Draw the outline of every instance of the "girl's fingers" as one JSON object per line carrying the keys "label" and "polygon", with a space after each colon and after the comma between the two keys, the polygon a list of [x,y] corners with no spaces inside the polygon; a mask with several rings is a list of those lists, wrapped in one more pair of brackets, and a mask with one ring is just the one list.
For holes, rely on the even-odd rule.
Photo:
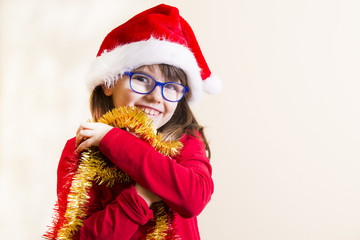
{"label": "girl's fingers", "polygon": [[82,123],[79,127],[76,132],[76,146],[78,146],[84,139],[89,138],[93,136],[92,130],[94,129],[94,125],[91,123]]}
{"label": "girl's fingers", "polygon": [[78,135],[84,138],[89,138],[93,136],[94,135],[93,130],[83,130],[79,131]]}
{"label": "girl's fingers", "polygon": [[76,132],[76,136],[81,130],[86,130],[84,129],[90,130],[94,129],[94,125],[95,127],[94,123],[92,123],[84,122],[83,124],[82,122]]}
{"label": "girl's fingers", "polygon": [[80,131],[82,128],[83,127],[79,126],[76,132],[76,137]]}
{"label": "girl's fingers", "polygon": [[92,130],[80,130],[76,136],[76,146],[78,145],[85,140],[90,138],[94,136],[94,131]]}
{"label": "girl's fingers", "polygon": [[111,126],[101,123],[82,123],[77,131],[76,140],[75,146],[77,147],[77,152],[80,152],[87,148],[91,146],[98,146],[101,140],[107,132],[109,132],[112,128]]}
{"label": "girl's fingers", "polygon": [[80,135],[77,135],[76,138],[76,146],[77,146],[81,143],[87,139],[89,139]]}
{"label": "girl's fingers", "polygon": [[83,141],[80,145],[79,144],[76,150],[76,151],[78,154],[82,152],[82,151],[86,149],[85,144],[86,141]]}
{"label": "girl's fingers", "polygon": [[92,146],[91,141],[91,139],[87,139],[83,141],[82,141],[78,146],[76,150],[77,153],[80,153],[91,146]]}

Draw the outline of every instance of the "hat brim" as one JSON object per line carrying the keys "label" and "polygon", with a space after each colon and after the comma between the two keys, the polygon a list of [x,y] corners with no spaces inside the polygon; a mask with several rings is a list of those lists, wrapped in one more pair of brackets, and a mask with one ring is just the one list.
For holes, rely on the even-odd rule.
{"label": "hat brim", "polygon": [[201,78],[201,70],[198,65],[196,59],[190,49],[180,44],[164,40],[152,38],[147,40],[129,43],[130,44],[121,45],[110,51],[102,53],[99,57],[96,58],[91,68],[87,78],[87,86],[91,92],[96,86],[104,84],[108,86],[114,84],[118,77],[127,71],[130,71],[145,65],[162,64],[168,64],[179,68],[183,70],[187,76],[188,86],[190,90],[187,99],[190,102],[197,102],[202,94],[203,86],[203,82]]}

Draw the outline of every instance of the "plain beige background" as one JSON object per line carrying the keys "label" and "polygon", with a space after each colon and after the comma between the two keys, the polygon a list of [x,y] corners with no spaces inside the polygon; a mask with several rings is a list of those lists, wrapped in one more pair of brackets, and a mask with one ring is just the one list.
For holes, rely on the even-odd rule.
{"label": "plain beige background", "polygon": [[[212,200],[199,218],[199,225],[203,240],[231,239],[260,240],[360,240],[360,113],[359,109],[360,97],[360,46],[360,2],[356,0],[231,0],[225,1],[202,0],[164,1],[179,7],[183,16],[191,23],[211,69],[223,80],[224,91],[216,96],[205,96],[194,110],[202,124],[206,125],[213,152],[213,176],[216,188]],[[84,82],[87,70],[106,34],[112,29],[137,13],[161,2],[150,0],[65,0],[57,1],[35,0],[0,0],[1,107],[0,126],[1,139],[0,152],[0,239],[12,240],[39,239],[49,223],[56,197],[56,168],[65,141],[74,136],[78,124],[89,119],[88,94]]]}

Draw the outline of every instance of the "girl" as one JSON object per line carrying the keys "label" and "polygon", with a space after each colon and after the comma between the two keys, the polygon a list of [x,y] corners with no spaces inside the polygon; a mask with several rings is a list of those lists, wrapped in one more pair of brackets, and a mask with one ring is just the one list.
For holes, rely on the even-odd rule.
{"label": "girl", "polygon": [[[82,123],[77,131],[76,137],[67,142],[63,151],[58,168],[58,215],[54,228],[44,236],[50,239],[61,239],[60,234],[67,231],[71,232],[70,236],[74,239],[176,239],[189,240],[200,239],[196,218],[208,203],[213,192],[213,182],[211,176],[210,149],[202,128],[196,120],[189,107],[189,103],[197,102],[203,89],[210,94],[220,90],[220,80],[211,74],[189,24],[179,14],[178,9],[162,4],[139,14],[110,32],[103,41],[88,78],[88,85],[92,93],[90,102],[92,115],[95,123]],[[160,153],[151,145],[142,139],[130,128],[118,128],[97,121],[111,109],[125,107],[135,107],[142,110],[152,121],[154,127],[168,140],[180,140],[182,147],[179,154],[173,157]],[[73,199],[78,193],[72,189],[79,189],[74,180],[79,172],[80,157],[83,152],[94,147],[98,148],[105,163],[126,173],[132,180],[128,182],[116,182],[112,185],[98,184],[93,181],[87,196],[86,206],[81,206],[85,215],[76,215],[72,209],[74,203]],[[76,227],[70,227],[68,217],[75,214],[76,221],[82,221]],[[160,225],[161,220],[166,225]]]}

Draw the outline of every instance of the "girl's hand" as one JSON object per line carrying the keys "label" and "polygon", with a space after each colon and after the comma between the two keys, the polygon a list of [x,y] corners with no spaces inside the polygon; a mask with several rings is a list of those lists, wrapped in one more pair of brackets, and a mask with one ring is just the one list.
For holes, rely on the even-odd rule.
{"label": "girl's hand", "polygon": [[161,201],[161,199],[155,194],[141,186],[141,185],[137,183],[135,184],[135,188],[137,191],[138,195],[139,195],[145,200],[149,207],[155,202]]}
{"label": "girl's hand", "polygon": [[88,148],[92,146],[99,146],[99,144],[102,139],[113,127],[110,126],[102,123],[82,123],[78,129],[76,133],[76,148],[77,146],[76,152],[79,153]]}

